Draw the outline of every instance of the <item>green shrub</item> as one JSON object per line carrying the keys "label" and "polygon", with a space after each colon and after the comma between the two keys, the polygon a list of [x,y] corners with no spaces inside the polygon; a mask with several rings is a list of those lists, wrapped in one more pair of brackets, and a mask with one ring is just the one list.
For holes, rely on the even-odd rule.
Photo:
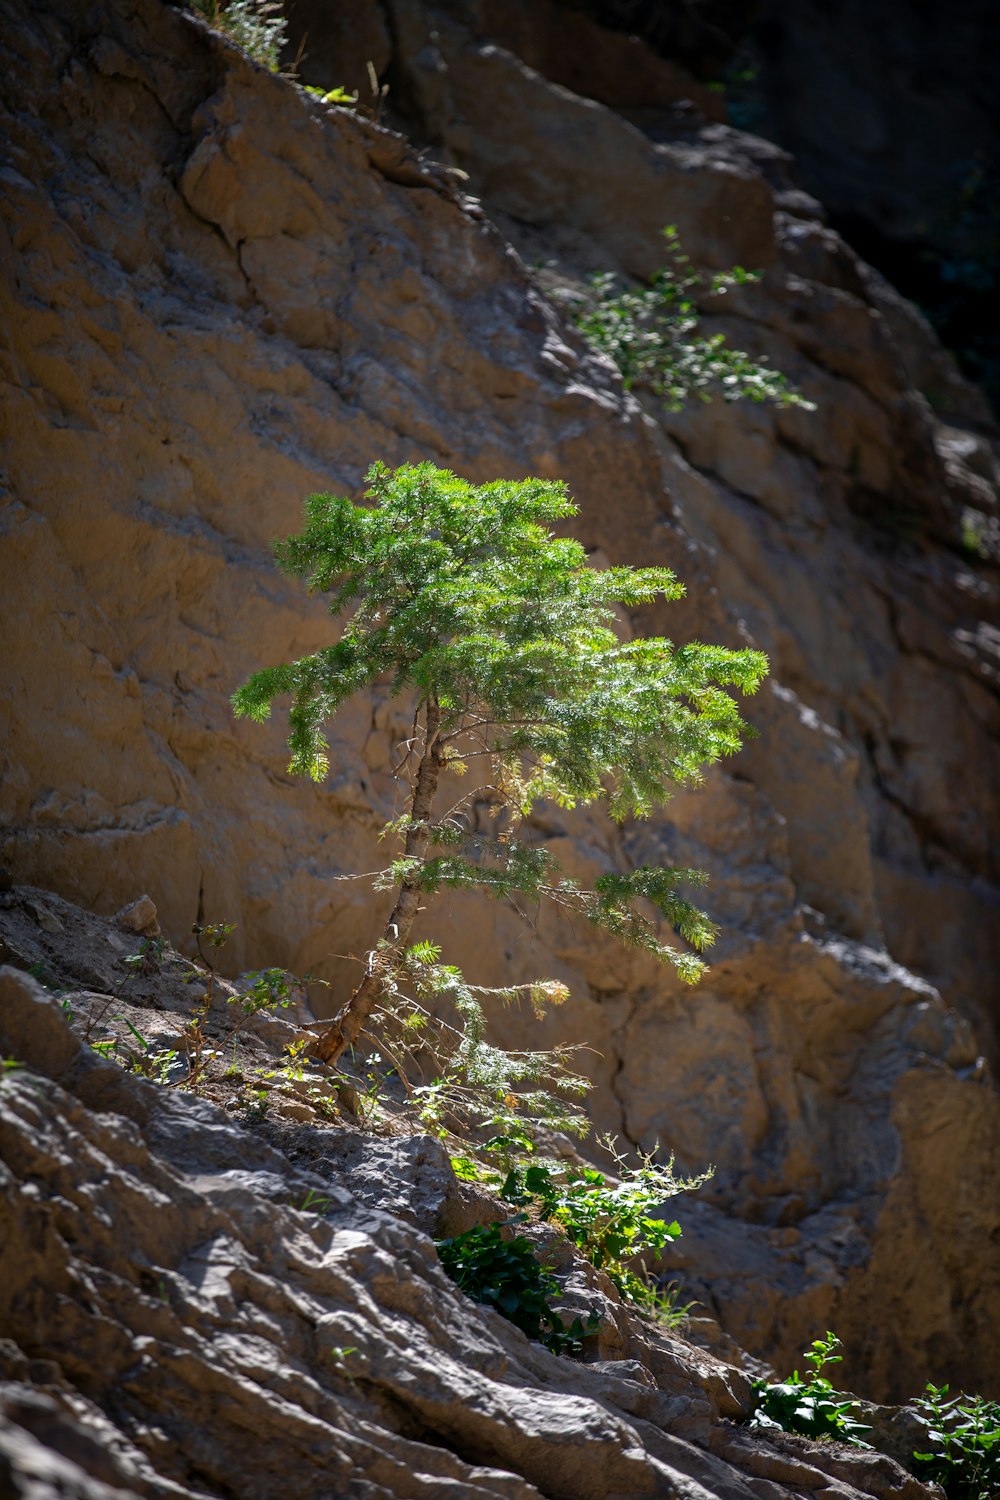
{"label": "green shrub", "polygon": [[[926,1439],[911,1457],[910,1468],[921,1481],[940,1484],[948,1500],[996,1500],[1000,1493],[1000,1404],[975,1395],[949,1395],[949,1387],[928,1383],[925,1392],[910,1403],[925,1429]],[[748,1421],[757,1428],[777,1428],[814,1438],[827,1437],[868,1449],[872,1444],[861,1440],[873,1430],[858,1420],[860,1410],[854,1397],[836,1391],[821,1373],[826,1364],[839,1362],[840,1341],[830,1332],[815,1341],[804,1357],[813,1374],[805,1380],[796,1371],[789,1381],[773,1385],[761,1380],[753,1384],[755,1404]]]}
{"label": "green shrub", "polygon": [[1000,1405],[978,1396],[949,1395],[949,1387],[928,1383],[925,1393],[912,1403],[927,1429],[926,1446],[913,1454],[913,1470],[920,1479],[940,1484],[949,1500],[995,1500],[1000,1494]]}
{"label": "green shrub", "polygon": [[748,1419],[751,1426],[762,1428],[776,1428],[814,1438],[833,1438],[850,1445],[863,1448],[871,1447],[863,1439],[872,1429],[860,1420],[860,1409],[852,1396],[838,1392],[822,1373],[827,1364],[841,1362],[842,1356],[835,1352],[842,1342],[828,1330],[825,1337],[814,1341],[803,1357],[812,1374],[805,1378],[796,1370],[788,1381],[772,1384],[760,1379],[753,1384],[754,1406]]}
{"label": "green shrub", "polygon": [[672,1158],[665,1166],[657,1165],[649,1154],[642,1157],[640,1167],[630,1167],[614,1150],[614,1143],[604,1142],[615,1153],[619,1182],[610,1186],[604,1173],[596,1169],[542,1165],[512,1168],[502,1187],[502,1197],[516,1205],[536,1204],[545,1220],[558,1225],[589,1262],[606,1273],[624,1298],[655,1312],[663,1299],[652,1280],[637,1267],[637,1257],[646,1252],[659,1253],[682,1234],[678,1221],[668,1222],[652,1212],[671,1197],[704,1184],[712,1172],[685,1181],[674,1176]]}
{"label": "green shrub", "polygon": [[581,300],[574,319],[581,334],[594,349],[609,356],[621,372],[626,390],[640,385],[661,397],[674,412],[694,397],[706,402],[716,395],[728,402],[747,400],[816,409],[781,373],[727,344],[723,334],[704,336],[697,332],[701,317],[695,297],[724,295],[731,287],[755,281],[759,276],[738,266],[706,278],[693,270],[672,225],[663,230],[666,246],[666,262],[644,288],[626,288],[612,272],[592,277],[589,296]]}
{"label": "green shrub", "polygon": [[476,1301],[493,1307],[532,1339],[543,1343],[555,1353],[574,1354],[582,1351],[583,1339],[600,1327],[599,1313],[593,1308],[586,1324],[578,1317],[567,1327],[551,1303],[561,1292],[552,1272],[538,1262],[532,1244],[522,1235],[505,1238],[499,1225],[475,1227],[461,1235],[438,1242],[437,1249],[444,1269],[461,1290]]}

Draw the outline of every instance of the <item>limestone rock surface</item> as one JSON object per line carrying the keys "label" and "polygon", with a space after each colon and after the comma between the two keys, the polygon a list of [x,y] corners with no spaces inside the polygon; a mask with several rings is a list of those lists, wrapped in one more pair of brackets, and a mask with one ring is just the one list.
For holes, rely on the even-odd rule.
{"label": "limestone rock surface", "polygon": [[[731,1424],[746,1407],[749,1384],[742,1372],[638,1320],[625,1320],[626,1357],[587,1366],[549,1353],[491,1310],[469,1303],[445,1276],[430,1240],[402,1216],[368,1206],[354,1194],[352,1168],[307,1170],[208,1101],[131,1076],[73,1035],[61,1004],[24,973],[5,966],[0,975],[0,1385],[0,1487],[17,1500],[110,1500],[110,1496],[184,1500],[237,1493],[252,1497],[360,1497],[595,1500],[644,1496],[675,1500],[779,1500],[815,1490],[847,1499],[924,1500],[930,1493],[890,1460],[801,1444],[791,1451]],[[395,1170],[386,1156],[386,1196],[392,1192]],[[405,1192],[413,1174],[404,1169],[394,1183]],[[167,1009],[170,986],[151,998]]]}
{"label": "limestone rock surface", "polygon": [[[368,463],[430,459],[478,480],[535,473],[564,478],[582,508],[576,531],[595,555],[675,566],[690,599],[638,623],[671,636],[754,642],[772,654],[773,679],[751,711],[762,736],[738,762],[649,824],[617,829],[587,814],[537,828],[581,874],[653,860],[706,867],[723,936],[709,981],[693,995],[641,962],[547,916],[530,933],[505,909],[444,902],[428,928],[481,983],[565,978],[576,998],[540,1030],[516,1015],[502,1017],[503,1040],[591,1045],[595,1122],[634,1144],[674,1149],[685,1168],[717,1164],[715,1183],[687,1217],[685,1276],[731,1334],[784,1369],[821,1327],[834,1326],[849,1348],[847,1376],[881,1397],[914,1391],[927,1376],[997,1390],[997,1098],[983,1055],[996,1051],[997,570],[962,538],[990,539],[997,514],[993,430],[919,319],[825,227],[776,148],[683,109],[655,140],[628,120],[609,80],[547,79],[544,38],[507,29],[499,46],[470,9],[353,5],[359,57],[371,46],[430,156],[350,110],[323,107],[185,14],[155,0],[2,0],[2,504],[0,550],[7,690],[0,702],[0,855],[18,882],[53,888],[108,915],[147,893],[166,932],[184,934],[199,911],[236,923],[231,971],[273,963],[329,977],[336,1005],[379,924],[370,895],[344,876],[379,865],[378,828],[401,809],[389,770],[410,718],[384,696],[351,705],[334,727],[332,774],[320,790],[287,778],[281,728],[233,724],[228,695],[252,669],[310,651],[329,638],[325,612],[273,571],[268,543],[297,526],[301,496],[317,488],[358,494]],[[665,223],[678,223],[697,261],[760,267],[764,279],[710,314],[711,325],[788,371],[818,405],[817,414],[714,405],[672,416],[643,407],[574,333],[560,300],[599,266],[648,273]],[[13,942],[51,958],[59,899],[37,896]],[[946,396],[950,415],[939,421],[914,382]],[[317,34],[311,63],[342,83]]]}

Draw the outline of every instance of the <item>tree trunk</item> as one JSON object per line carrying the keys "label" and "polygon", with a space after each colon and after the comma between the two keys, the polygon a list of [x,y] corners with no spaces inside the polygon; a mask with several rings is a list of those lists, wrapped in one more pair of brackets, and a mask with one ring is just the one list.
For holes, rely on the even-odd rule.
{"label": "tree trunk", "polygon": [[[312,1049],[313,1054],[328,1064],[335,1065],[344,1052],[355,1043],[406,946],[420,904],[421,888],[415,880],[403,879],[383,933],[382,946],[372,951],[365,976],[328,1027],[318,1034]],[[441,711],[437,701],[427,703],[424,747],[414,788],[404,852],[405,856],[424,860],[430,841],[429,823],[443,760],[439,739]]]}

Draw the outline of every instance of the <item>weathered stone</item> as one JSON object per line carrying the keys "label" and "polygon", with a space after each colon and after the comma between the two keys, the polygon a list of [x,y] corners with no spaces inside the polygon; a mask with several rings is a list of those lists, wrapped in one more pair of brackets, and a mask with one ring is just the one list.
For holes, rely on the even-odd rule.
{"label": "weathered stone", "polygon": [[44,904],[30,900],[25,902],[25,909],[42,930],[51,937],[60,937],[63,932],[63,927],[58,917]]}
{"label": "weathered stone", "polygon": [[324,1175],[329,1174],[349,1184],[351,1192],[360,1202],[390,1213],[430,1235],[440,1238],[465,1232],[475,1224],[496,1221],[506,1216],[494,1196],[461,1191],[444,1146],[434,1136],[410,1135],[400,1139],[375,1139],[355,1131],[338,1134],[323,1130],[313,1135],[309,1146],[300,1133],[294,1149],[299,1152],[308,1150],[310,1167]]}
{"label": "weathered stone", "polygon": [[116,915],[115,920],[119,926],[142,936],[157,936],[160,931],[155,904],[148,895],[143,895],[121,909]]}
{"label": "weathered stone", "polygon": [[[328,1175],[304,1169],[201,1099],[152,1085],[95,1058],[71,1031],[61,1008],[28,977],[8,970],[0,974],[0,1047],[31,1065],[4,1069],[0,1084],[0,1471],[4,1493],[28,1500],[111,1500],[112,1494],[179,1500],[238,1492],[262,1500],[307,1500],[319,1491],[365,1500],[487,1500],[581,1500],[647,1496],[675,1500],[748,1500],[761,1473],[839,1496],[923,1497],[922,1487],[893,1488],[895,1465],[865,1466],[804,1443],[793,1461],[770,1441],[718,1420],[745,1409],[742,1374],[620,1310],[630,1357],[591,1367],[554,1356],[493,1311],[468,1302],[444,1275],[430,1241],[411,1224],[413,1161],[433,1157],[424,1140],[365,1141],[373,1162],[382,1149],[382,1195],[399,1213],[368,1207]],[[96,1072],[118,1075],[113,1107],[85,1103]],[[342,1154],[333,1174],[361,1177]]]}
{"label": "weathered stone", "polygon": [[[44,1067],[51,1077],[59,1078],[80,1058],[80,1049],[49,997],[37,982],[9,967],[3,967],[0,971],[0,1049],[20,1063]],[[18,1050],[14,1051],[15,1038]]]}

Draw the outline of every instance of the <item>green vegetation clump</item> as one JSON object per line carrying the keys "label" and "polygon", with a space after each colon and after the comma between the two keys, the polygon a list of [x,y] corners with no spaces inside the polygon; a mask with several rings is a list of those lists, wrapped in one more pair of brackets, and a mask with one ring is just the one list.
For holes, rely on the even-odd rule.
{"label": "green vegetation clump", "polygon": [[[925,1392],[910,1403],[926,1431],[926,1437],[912,1454],[908,1465],[921,1481],[939,1484],[948,1500],[995,1500],[1000,1493],[1000,1404],[975,1395],[949,1394],[949,1387],[927,1384]],[[840,1362],[841,1341],[830,1331],[814,1341],[803,1357],[812,1372],[804,1378],[796,1370],[788,1381],[773,1384],[760,1379],[753,1385],[754,1405],[748,1418],[751,1427],[775,1428],[813,1438],[830,1438],[865,1449],[876,1445],[863,1439],[872,1437],[873,1429],[860,1420],[861,1410],[855,1397],[837,1391],[822,1373],[827,1364]]]}
{"label": "green vegetation clump", "polygon": [[753,1384],[754,1406],[749,1420],[752,1427],[776,1428],[814,1438],[834,1438],[849,1445],[864,1448],[872,1446],[863,1439],[872,1429],[860,1420],[860,1409],[854,1397],[837,1391],[823,1373],[825,1366],[843,1361],[837,1351],[842,1342],[828,1330],[824,1337],[815,1340],[802,1355],[811,1372],[803,1378],[796,1369],[789,1380],[775,1384],[760,1379]]}
{"label": "green vegetation clump", "polygon": [[697,332],[701,317],[696,298],[723,295],[731,288],[758,280],[759,274],[738,267],[706,277],[691,268],[690,258],[683,252],[675,226],[665,227],[666,261],[643,288],[627,288],[612,272],[600,273],[591,279],[589,296],[581,300],[574,317],[578,329],[593,349],[609,356],[621,372],[625,388],[642,387],[661,397],[672,412],[694,398],[707,402],[717,395],[727,402],[746,400],[815,409],[783,374],[727,343],[723,334],[706,336]]}
{"label": "green vegetation clump", "polygon": [[667,1300],[638,1264],[638,1257],[647,1252],[659,1253],[682,1234],[680,1223],[663,1219],[658,1212],[664,1202],[681,1192],[698,1188],[712,1175],[711,1170],[690,1180],[675,1177],[672,1158],[666,1165],[657,1164],[649,1153],[641,1156],[640,1167],[630,1167],[609,1139],[603,1143],[613,1153],[619,1178],[612,1184],[603,1172],[593,1168],[536,1164],[511,1169],[501,1189],[502,1196],[514,1205],[536,1205],[542,1218],[558,1226],[591,1264],[604,1271],[623,1298],[657,1314]]}
{"label": "green vegetation clump", "polygon": [[1000,1403],[988,1401],[977,1395],[950,1394],[948,1385],[937,1387],[928,1382],[925,1392],[912,1403],[927,1430],[926,1444],[913,1454],[913,1470],[920,1479],[940,1484],[949,1500],[995,1500],[1000,1493]]}
{"label": "green vegetation clump", "polygon": [[275,72],[279,70],[281,52],[287,42],[287,23],[280,0],[192,0],[192,9],[215,29],[221,32],[247,52],[251,58]]}
{"label": "green vegetation clump", "polygon": [[[605,1272],[624,1300],[638,1306],[670,1327],[684,1322],[689,1308],[679,1306],[675,1288],[663,1293],[636,1261],[643,1252],[659,1253],[682,1234],[677,1220],[668,1223],[655,1212],[668,1198],[701,1185],[712,1173],[688,1180],[674,1177],[672,1160],[665,1166],[657,1165],[649,1154],[642,1157],[640,1167],[630,1167],[617,1151],[613,1139],[602,1142],[614,1157],[620,1180],[612,1183],[600,1170],[553,1163],[511,1167],[501,1185],[501,1197],[517,1208],[533,1207],[541,1219],[557,1227],[592,1266]],[[600,1329],[600,1312],[593,1307],[586,1326],[577,1318],[567,1330],[550,1302],[559,1285],[544,1268],[526,1265],[533,1248],[523,1235],[513,1239],[500,1233],[525,1218],[523,1213],[500,1226],[474,1230],[438,1245],[447,1274],[477,1300],[489,1302],[526,1332],[560,1353],[578,1353],[583,1337]],[[467,1180],[484,1180],[484,1174],[470,1158],[454,1160],[457,1173]]]}
{"label": "green vegetation clump", "polygon": [[586,1323],[578,1317],[567,1327],[553,1304],[561,1291],[550,1271],[538,1262],[531,1242],[523,1234],[505,1238],[499,1225],[477,1226],[463,1234],[436,1243],[443,1267],[460,1289],[477,1302],[493,1307],[534,1341],[540,1341],[557,1354],[580,1354],[585,1338],[599,1329],[599,1313],[592,1309]]}

